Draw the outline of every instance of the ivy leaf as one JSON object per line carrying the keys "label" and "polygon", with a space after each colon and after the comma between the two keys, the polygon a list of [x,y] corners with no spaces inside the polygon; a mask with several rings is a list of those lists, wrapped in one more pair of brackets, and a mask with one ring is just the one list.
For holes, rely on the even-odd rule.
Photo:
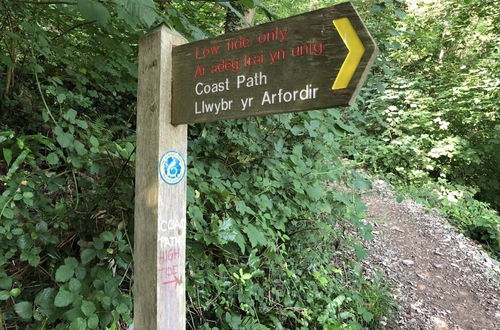
{"label": "ivy leaf", "polygon": [[78,0],[78,4],[77,7],[84,18],[89,21],[97,21],[100,26],[106,27],[110,16],[108,10],[100,3],[96,1],[90,0]]}
{"label": "ivy leaf", "polygon": [[30,319],[33,315],[33,307],[31,302],[24,301],[16,304],[15,304],[14,308],[16,313],[22,318],[25,319]]}
{"label": "ivy leaf", "polygon": [[264,246],[268,243],[263,233],[256,228],[256,227],[251,224],[250,224],[242,230],[247,234],[247,235],[249,239],[252,246],[252,248],[258,245],[260,245]]}
{"label": "ivy leaf", "polygon": [[54,305],[57,307],[65,307],[69,305],[74,301],[75,297],[73,293],[65,290],[64,289],[60,289],[56,296],[54,300]]}

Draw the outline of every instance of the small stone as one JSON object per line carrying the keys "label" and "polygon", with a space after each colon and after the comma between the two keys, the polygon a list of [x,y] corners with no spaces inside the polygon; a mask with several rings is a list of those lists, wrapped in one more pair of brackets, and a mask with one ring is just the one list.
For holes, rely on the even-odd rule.
{"label": "small stone", "polygon": [[443,264],[433,264],[434,267],[440,269],[442,269],[444,267]]}
{"label": "small stone", "polygon": [[449,328],[449,327],[446,321],[438,317],[434,316],[430,318],[434,326],[434,329],[439,330],[448,330]]}
{"label": "small stone", "polygon": [[402,261],[404,264],[410,266],[408,265],[413,265],[414,263],[414,261],[407,259],[406,260],[402,260]]}
{"label": "small stone", "polygon": [[418,323],[418,321],[414,318],[411,319],[407,322],[412,325],[417,325]]}
{"label": "small stone", "polygon": [[400,229],[400,228],[396,226],[393,226],[389,229],[396,231],[401,232],[399,233],[404,233],[404,231]]}

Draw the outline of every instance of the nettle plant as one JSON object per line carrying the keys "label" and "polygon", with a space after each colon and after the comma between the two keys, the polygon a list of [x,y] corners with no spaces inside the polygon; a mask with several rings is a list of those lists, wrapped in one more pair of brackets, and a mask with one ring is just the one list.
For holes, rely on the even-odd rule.
{"label": "nettle plant", "polygon": [[[288,328],[350,324],[354,327],[373,325],[390,309],[391,304],[385,287],[381,285],[376,289],[382,298],[373,301],[365,292],[374,289],[342,254],[352,251],[363,257],[364,253],[354,236],[353,227],[364,238],[371,238],[371,227],[362,223],[364,207],[357,192],[371,186],[362,176],[346,167],[335,155],[336,135],[347,133],[336,125],[321,125],[326,122],[341,123],[338,111],[325,112],[317,111],[311,113],[275,116],[228,122],[191,126],[190,131],[188,185],[188,202],[189,208],[187,266],[188,278],[189,324],[194,328],[211,328],[211,323],[233,328],[250,328],[261,324],[281,328]],[[342,192],[328,186],[327,181],[337,181],[350,188]],[[348,285],[352,281],[358,283],[354,286]]]}

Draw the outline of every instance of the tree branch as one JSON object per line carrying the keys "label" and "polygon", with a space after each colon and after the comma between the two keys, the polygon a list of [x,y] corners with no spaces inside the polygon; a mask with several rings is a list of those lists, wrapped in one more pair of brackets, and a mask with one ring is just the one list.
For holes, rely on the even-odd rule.
{"label": "tree branch", "polygon": [[96,20],[91,20],[93,21],[88,21],[77,24],[70,28],[64,31],[56,36],[51,39],[54,40],[55,40],[68,33],[72,31],[77,28],[87,25],[92,24],[96,22]]}

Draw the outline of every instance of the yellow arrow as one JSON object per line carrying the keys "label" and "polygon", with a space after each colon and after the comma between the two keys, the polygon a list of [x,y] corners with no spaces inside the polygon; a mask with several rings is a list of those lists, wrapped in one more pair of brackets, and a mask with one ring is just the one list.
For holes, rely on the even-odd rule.
{"label": "yellow arrow", "polygon": [[347,17],[336,19],[332,21],[338,31],[345,44],[349,51],[349,52],[343,63],[332,87],[332,90],[348,88],[347,87],[354,74],[365,51],[365,49],[350,21]]}

